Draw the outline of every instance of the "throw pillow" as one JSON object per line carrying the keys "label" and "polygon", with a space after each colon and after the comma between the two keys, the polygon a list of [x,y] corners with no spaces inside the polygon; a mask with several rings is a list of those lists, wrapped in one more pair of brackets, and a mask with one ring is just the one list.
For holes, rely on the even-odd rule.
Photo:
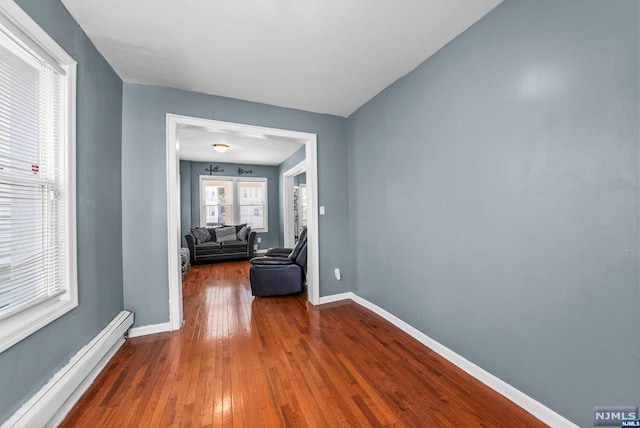
{"label": "throw pillow", "polygon": [[218,242],[233,241],[237,239],[236,231],[235,227],[231,226],[232,227],[224,227],[216,229],[215,233],[216,235],[216,241]]}
{"label": "throw pillow", "polygon": [[199,244],[209,241],[211,237],[207,229],[205,228],[195,228],[191,230],[192,233],[196,239],[196,243]]}
{"label": "throw pillow", "polygon": [[245,225],[238,231],[237,235],[237,239],[241,241],[245,241],[247,236],[247,226]]}

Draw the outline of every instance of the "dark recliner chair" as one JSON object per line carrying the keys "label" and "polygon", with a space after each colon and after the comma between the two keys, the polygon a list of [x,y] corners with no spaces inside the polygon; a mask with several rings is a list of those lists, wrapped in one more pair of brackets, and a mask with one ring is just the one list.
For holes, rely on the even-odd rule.
{"label": "dark recliner chair", "polygon": [[250,279],[252,295],[260,297],[272,296],[292,294],[301,292],[304,286],[307,254],[306,233],[304,239],[299,239],[296,245],[291,251],[287,257],[268,256],[255,258],[251,260]]}
{"label": "dark recliner chair", "polygon": [[[264,256],[271,257],[281,257],[285,258],[289,256],[293,250],[292,248],[269,248]],[[307,235],[307,228],[305,225],[300,232],[298,242],[301,241],[306,243]]]}

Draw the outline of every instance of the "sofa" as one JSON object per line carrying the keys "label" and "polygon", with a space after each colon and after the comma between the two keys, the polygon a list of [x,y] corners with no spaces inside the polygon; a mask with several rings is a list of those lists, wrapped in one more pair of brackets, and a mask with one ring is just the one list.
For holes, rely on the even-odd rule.
{"label": "sofa", "polygon": [[251,259],[254,255],[254,246],[256,235],[256,231],[251,231],[251,227],[244,224],[239,225],[224,225],[213,228],[192,228],[190,233],[184,236],[190,251],[191,264],[234,259]]}

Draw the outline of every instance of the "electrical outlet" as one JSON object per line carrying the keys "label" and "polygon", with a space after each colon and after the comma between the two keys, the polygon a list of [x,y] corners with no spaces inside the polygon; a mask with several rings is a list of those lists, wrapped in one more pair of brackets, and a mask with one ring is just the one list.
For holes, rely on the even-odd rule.
{"label": "electrical outlet", "polygon": [[257,237],[257,243],[261,243],[261,237]]}
{"label": "electrical outlet", "polygon": [[341,272],[339,268],[335,268],[334,272],[335,274],[336,280],[341,280]]}

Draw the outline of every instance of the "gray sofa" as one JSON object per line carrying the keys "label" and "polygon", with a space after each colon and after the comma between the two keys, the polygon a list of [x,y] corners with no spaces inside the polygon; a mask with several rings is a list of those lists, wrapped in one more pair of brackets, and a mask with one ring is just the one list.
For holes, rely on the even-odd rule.
{"label": "gray sofa", "polygon": [[[254,247],[256,232],[251,230],[245,223],[241,225],[227,226],[223,226],[212,228],[193,228],[189,234],[185,235],[185,238],[190,251],[191,264],[225,260],[238,259],[251,259],[254,255]],[[230,228],[234,228],[233,232]]]}

